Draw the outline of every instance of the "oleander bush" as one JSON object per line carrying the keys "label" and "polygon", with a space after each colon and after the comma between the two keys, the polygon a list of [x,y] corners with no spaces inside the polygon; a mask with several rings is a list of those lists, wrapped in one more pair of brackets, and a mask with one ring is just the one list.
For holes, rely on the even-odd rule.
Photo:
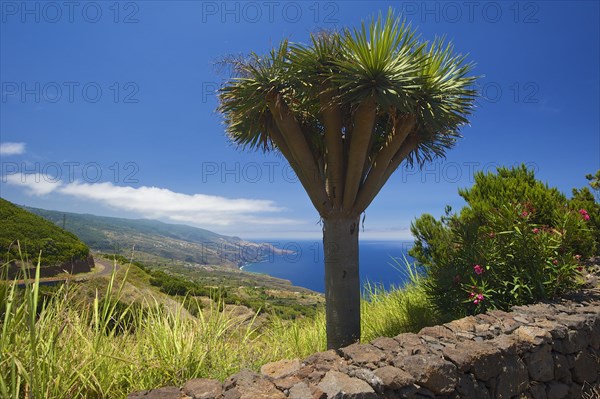
{"label": "oleander bush", "polygon": [[410,253],[427,271],[427,279],[424,284],[428,296],[446,319],[482,312],[491,308],[507,309],[514,305],[524,304],[554,297],[574,288],[580,280],[581,260],[593,254],[595,242],[590,224],[592,210],[574,209],[560,192],[535,179],[533,172],[523,166],[511,169],[499,168],[496,173],[476,173],[473,188],[459,190],[467,205],[456,215],[447,207],[445,215],[438,220],[427,214],[415,220],[411,227],[416,243]]}
{"label": "oleander bush", "polygon": [[[600,250],[600,203],[598,202],[600,199],[600,170],[598,170],[594,176],[588,174],[586,177],[590,182],[588,187],[584,187],[579,189],[575,188],[572,191],[572,196],[569,202],[569,207],[573,210],[579,212],[585,218],[587,217],[589,227],[592,231],[592,235],[595,243],[596,251],[596,255]],[[596,195],[592,192],[593,190]]]}

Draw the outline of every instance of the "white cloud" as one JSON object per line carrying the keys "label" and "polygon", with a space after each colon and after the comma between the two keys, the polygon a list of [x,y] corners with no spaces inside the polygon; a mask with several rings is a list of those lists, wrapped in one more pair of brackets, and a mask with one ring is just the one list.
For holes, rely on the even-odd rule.
{"label": "white cloud", "polygon": [[84,200],[98,203],[112,208],[136,213],[146,218],[170,220],[176,222],[199,225],[232,226],[238,224],[273,225],[293,223],[299,223],[295,220],[276,217],[267,217],[262,215],[277,213],[283,210],[272,201],[240,198],[230,198],[201,194],[187,194],[174,192],[165,188],[143,186],[138,188],[126,186],[117,186],[109,182],[99,183],[89,183],[75,182],[66,184],[56,181],[51,181],[42,175],[30,174],[14,174],[5,177],[7,183],[23,187],[32,195],[46,195],[52,192]]}
{"label": "white cloud", "polygon": [[4,156],[13,155],[19,155],[24,153],[25,151],[26,144],[24,143],[10,142],[6,142],[4,143],[0,143],[0,155]]}
{"label": "white cloud", "polygon": [[2,177],[4,183],[4,181],[10,184],[23,187],[28,193],[28,194],[37,196],[46,195],[58,189],[62,184],[61,182],[53,179],[49,179],[45,174],[11,174]]}

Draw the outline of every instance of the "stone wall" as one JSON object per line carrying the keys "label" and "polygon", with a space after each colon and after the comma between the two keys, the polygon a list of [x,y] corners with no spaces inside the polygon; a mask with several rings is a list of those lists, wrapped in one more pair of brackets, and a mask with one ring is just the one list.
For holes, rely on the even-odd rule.
{"label": "stone wall", "polygon": [[191,380],[182,387],[169,387],[129,394],[128,399],[153,398],[169,399],[314,398],[466,398],[533,398],[538,399],[581,398],[594,398],[592,388],[600,384],[600,288],[583,290],[569,299],[513,308],[513,312],[494,311],[453,321],[444,325],[424,328],[418,334],[408,333],[391,338],[379,338],[367,344],[355,344],[339,350],[317,353],[303,360],[284,360],[263,366],[260,374],[245,370],[228,378],[222,383],[216,380],[200,379]]}

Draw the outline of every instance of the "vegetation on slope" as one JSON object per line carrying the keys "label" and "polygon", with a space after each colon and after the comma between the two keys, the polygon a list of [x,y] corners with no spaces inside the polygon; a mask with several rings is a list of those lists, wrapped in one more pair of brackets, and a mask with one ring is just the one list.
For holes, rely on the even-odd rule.
{"label": "vegetation on slope", "polygon": [[273,247],[266,245],[245,241],[237,237],[224,236],[207,230],[184,225],[169,224],[158,221],[141,219],[139,220],[60,212],[34,208],[25,208],[75,234],[93,250],[110,253],[123,254],[135,247],[137,258],[153,266],[191,266],[203,265],[226,266],[234,269],[246,262],[256,262],[269,255],[269,251],[274,251]]}
{"label": "vegetation on slope", "polygon": [[[211,273],[204,278],[191,278],[190,274],[184,275],[179,275],[168,270],[164,271],[149,267],[141,262],[133,260],[131,263],[134,268],[139,268],[138,279],[143,278],[147,284],[157,288],[160,292],[177,298],[182,301],[190,312],[196,311],[195,306],[201,306],[201,302],[192,299],[196,297],[204,297],[222,305],[232,305],[243,306],[258,314],[274,314],[284,319],[293,319],[304,316],[314,316],[323,301],[321,295],[305,289],[288,285],[282,286],[256,285],[262,275],[251,281],[252,284],[243,285],[243,281],[232,279],[226,281],[219,279],[215,280]],[[126,264],[129,262],[125,257],[117,255],[105,255],[108,259],[112,258],[122,264]]]}
{"label": "vegetation on slope", "polygon": [[[12,285],[0,285],[0,398],[22,398],[27,391],[32,397],[57,398],[121,398],[132,391],[167,385],[179,385],[192,378],[202,377],[223,379],[243,368],[258,370],[262,364],[284,358],[305,357],[312,353],[325,349],[325,316],[322,307],[312,316],[287,320],[274,311],[264,315],[239,313],[237,306],[224,305],[220,298],[205,302],[194,302],[199,306],[194,310],[183,299],[174,306],[157,296],[149,295],[156,287],[145,285],[151,277],[135,265],[129,268],[122,268],[108,280],[85,286],[62,285],[42,297],[38,283],[27,284],[21,293]],[[415,331],[423,327],[423,308],[430,308],[422,290],[416,288],[389,293],[374,287],[369,302],[364,300],[363,339],[368,340],[384,334],[393,335],[403,331]],[[143,295],[134,299],[144,289]]]}
{"label": "vegetation on slope", "polygon": [[5,256],[5,262],[21,260],[21,254],[27,259],[37,259],[41,251],[41,262],[42,266],[53,265],[59,265],[70,261],[86,259],[89,254],[89,248],[73,234],[58,227],[52,223],[5,200],[0,197],[0,218],[1,222],[0,235],[0,250]]}

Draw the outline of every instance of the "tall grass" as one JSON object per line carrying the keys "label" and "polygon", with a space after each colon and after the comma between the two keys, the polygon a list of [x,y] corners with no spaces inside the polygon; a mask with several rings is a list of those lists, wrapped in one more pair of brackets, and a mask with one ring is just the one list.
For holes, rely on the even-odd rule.
{"label": "tall grass", "polygon": [[247,350],[258,337],[251,323],[241,329],[235,317],[227,312],[219,312],[217,304],[197,318],[183,317],[183,307],[173,310],[166,309],[156,302],[148,301],[145,307],[118,308],[120,290],[114,291],[114,273],[103,299],[98,293],[92,303],[73,302],[75,288],[64,284],[54,294],[52,299],[40,305],[39,275],[20,292],[15,289],[15,284],[3,285],[4,298],[2,304],[3,318],[0,333],[0,398],[119,398],[136,389],[150,388],[165,384],[181,384],[188,379],[200,376],[222,378],[242,367],[256,367],[266,360],[262,353]]}
{"label": "tall grass", "polygon": [[[192,378],[201,377],[223,379],[243,368],[259,369],[262,364],[284,358],[304,357],[314,352],[325,349],[325,316],[322,310],[314,317],[288,321],[271,314],[269,321],[258,326],[255,319],[246,320],[223,308],[222,304],[216,302],[193,313],[198,317],[191,316],[182,305],[174,309],[163,305],[151,297],[141,306],[125,305],[120,301],[124,284],[115,284],[115,271],[103,293],[97,291],[92,301],[81,299],[74,284],[64,284],[47,300],[40,294],[39,263],[35,282],[26,283],[23,290],[17,290],[15,282],[0,284],[0,398],[121,398],[133,391],[167,385],[180,385]],[[427,319],[431,315],[417,276],[404,289],[387,292],[380,287],[368,286],[368,299],[363,302],[363,341],[381,335],[394,335],[402,331],[415,330],[432,321]]]}
{"label": "tall grass", "polygon": [[404,257],[403,262],[394,259],[392,266],[405,276],[406,284],[401,287],[391,287],[388,291],[380,284],[365,283],[363,295],[365,299],[361,304],[362,341],[365,342],[381,336],[394,336],[400,333],[417,331],[424,327],[436,324],[438,315],[428,299],[423,287],[424,277],[415,263],[411,263]]}

